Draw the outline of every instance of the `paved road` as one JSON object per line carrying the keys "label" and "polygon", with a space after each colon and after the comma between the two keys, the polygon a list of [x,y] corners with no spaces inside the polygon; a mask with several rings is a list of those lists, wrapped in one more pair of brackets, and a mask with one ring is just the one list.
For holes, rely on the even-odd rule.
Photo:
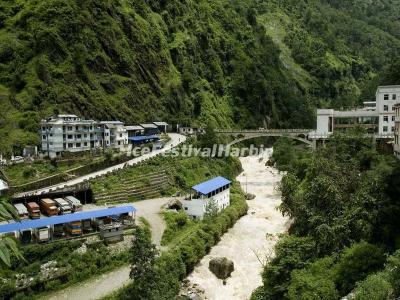
{"label": "paved road", "polygon": [[[56,292],[44,297],[47,300],[73,300],[77,299],[86,300],[90,300],[99,299],[106,296],[128,284],[130,280],[129,278],[130,266],[125,266],[97,277]],[[160,247],[161,238],[165,228],[165,223],[160,215],[161,207],[170,201],[172,198],[159,198],[130,203],[137,208],[136,216],[139,217],[143,216],[150,223],[152,232],[152,240],[156,245]],[[88,210],[99,209],[99,206],[93,205],[85,205],[83,210]]]}
{"label": "paved road", "polygon": [[175,147],[186,140],[185,136],[179,134],[171,133],[169,135],[171,139],[165,146],[163,149],[156,150],[150,153],[141,156],[120,164],[95,172],[61,183],[48,187],[32,191],[17,194],[16,197],[22,197],[30,195],[38,195],[46,193],[62,188],[75,185],[83,182],[97,177],[102,176],[113,171],[122,169],[126,166],[132,166],[150,158],[154,157],[167,151]]}

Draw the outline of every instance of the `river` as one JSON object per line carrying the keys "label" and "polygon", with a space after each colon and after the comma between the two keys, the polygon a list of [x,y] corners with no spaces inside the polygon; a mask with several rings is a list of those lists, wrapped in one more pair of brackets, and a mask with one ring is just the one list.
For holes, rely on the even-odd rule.
{"label": "river", "polygon": [[[264,165],[273,151],[268,149],[259,156],[240,158],[244,171],[237,178],[243,189],[249,193],[256,195],[255,199],[248,201],[249,208],[248,215],[243,217],[224,235],[219,243],[205,256],[188,277],[191,286],[195,285],[196,289],[204,290],[203,298],[217,300],[249,299],[253,290],[262,284],[261,273],[265,262],[273,253],[273,249],[278,239],[278,235],[287,231],[290,221],[280,213],[277,209],[281,201],[280,193],[275,188],[282,178],[276,169]],[[222,280],[216,278],[208,269],[209,260],[215,257],[226,257],[234,262],[235,269],[224,285]]]}

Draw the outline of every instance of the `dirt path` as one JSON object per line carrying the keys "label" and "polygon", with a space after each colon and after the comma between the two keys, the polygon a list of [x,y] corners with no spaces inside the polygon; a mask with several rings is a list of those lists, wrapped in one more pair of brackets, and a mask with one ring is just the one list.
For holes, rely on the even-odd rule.
{"label": "dirt path", "polygon": [[[71,286],[63,290],[58,291],[44,298],[48,300],[90,300],[99,299],[121,288],[129,283],[129,266],[124,266],[124,267],[89,280],[83,283]],[[160,198],[158,199],[153,199],[132,203],[132,205],[136,207],[137,211],[136,217],[140,217],[143,216],[150,223],[152,231],[152,241],[158,246],[160,246],[162,235],[165,229],[165,224],[159,213],[162,206],[166,204],[171,198]],[[97,209],[100,207],[93,205],[86,205],[85,210]]]}
{"label": "dirt path", "polygon": [[[244,171],[238,178],[244,190],[256,195],[255,199],[248,201],[249,207],[249,213],[238,221],[233,228],[224,235],[221,240],[199,264],[188,278],[191,285],[196,284],[201,289],[205,291],[204,295],[207,299],[220,300],[249,299],[253,290],[262,284],[261,276],[262,268],[260,261],[265,261],[268,254],[272,254],[273,248],[278,239],[278,234],[286,231],[289,224],[288,219],[283,217],[276,208],[281,202],[280,195],[274,187],[282,178],[275,169],[265,166],[266,161],[272,150],[262,156],[262,162],[260,157],[252,157],[240,158]],[[209,260],[215,257],[226,257],[234,262],[235,270],[227,281],[225,285],[210,272],[208,268]]]}

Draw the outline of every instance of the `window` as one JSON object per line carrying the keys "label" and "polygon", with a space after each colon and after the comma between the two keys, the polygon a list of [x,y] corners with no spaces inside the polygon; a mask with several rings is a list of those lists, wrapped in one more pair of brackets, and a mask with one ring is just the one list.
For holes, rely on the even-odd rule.
{"label": "window", "polygon": [[392,107],[392,111],[395,111],[395,107],[393,105]]}
{"label": "window", "polygon": [[67,126],[63,126],[63,131],[65,131],[66,127]]}
{"label": "window", "polygon": [[122,137],[122,134],[120,134],[120,137]]}
{"label": "window", "polygon": [[389,94],[384,94],[384,100],[389,100]]}
{"label": "window", "polygon": [[68,135],[68,139],[72,139],[74,137],[72,135]]}
{"label": "window", "polygon": [[395,94],[392,95],[392,100],[396,100],[397,99],[397,95]]}
{"label": "window", "polygon": [[84,134],[84,138],[87,138],[87,134]]}
{"label": "window", "polygon": [[75,130],[79,130],[79,126],[74,127],[77,129]]}
{"label": "window", "polygon": [[187,207],[183,207],[185,208],[183,209],[187,211],[189,209]]}
{"label": "window", "polygon": [[392,116],[392,121],[395,121],[395,116]]}
{"label": "window", "polygon": [[46,140],[46,135],[43,135],[42,138],[44,140]]}
{"label": "window", "polygon": [[388,116],[384,116],[383,119],[384,122],[388,122]]}
{"label": "window", "polygon": [[72,143],[68,143],[68,148],[73,148],[73,144]]}
{"label": "window", "polygon": [[77,134],[76,137],[78,139],[82,138],[81,137],[81,134]]}
{"label": "window", "polygon": [[388,130],[388,126],[383,126],[383,132],[387,132]]}
{"label": "window", "polygon": [[81,147],[81,143],[76,143],[76,147]]}
{"label": "window", "polygon": [[120,145],[120,141],[118,141],[118,145]]}
{"label": "window", "polygon": [[72,131],[72,129],[73,131],[72,126],[68,126],[67,130]]}
{"label": "window", "polygon": [[388,106],[389,105],[384,105],[384,111],[389,111]]}
{"label": "window", "polygon": [[50,137],[54,136],[52,135],[54,134],[50,133]]}
{"label": "window", "polygon": [[393,125],[391,128],[391,132],[392,132],[396,131],[393,129],[395,129]]}
{"label": "window", "polygon": [[53,145],[53,142],[49,142],[50,145]]}
{"label": "window", "polygon": [[87,142],[84,142],[84,146],[87,146]]}

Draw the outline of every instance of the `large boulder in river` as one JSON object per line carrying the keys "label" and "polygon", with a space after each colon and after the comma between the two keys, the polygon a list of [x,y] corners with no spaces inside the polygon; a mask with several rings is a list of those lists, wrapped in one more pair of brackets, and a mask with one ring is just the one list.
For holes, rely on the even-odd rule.
{"label": "large boulder in river", "polygon": [[234,270],[234,265],[233,261],[230,260],[225,257],[218,257],[210,260],[209,264],[209,268],[212,273],[218,278],[223,280],[229,277]]}

